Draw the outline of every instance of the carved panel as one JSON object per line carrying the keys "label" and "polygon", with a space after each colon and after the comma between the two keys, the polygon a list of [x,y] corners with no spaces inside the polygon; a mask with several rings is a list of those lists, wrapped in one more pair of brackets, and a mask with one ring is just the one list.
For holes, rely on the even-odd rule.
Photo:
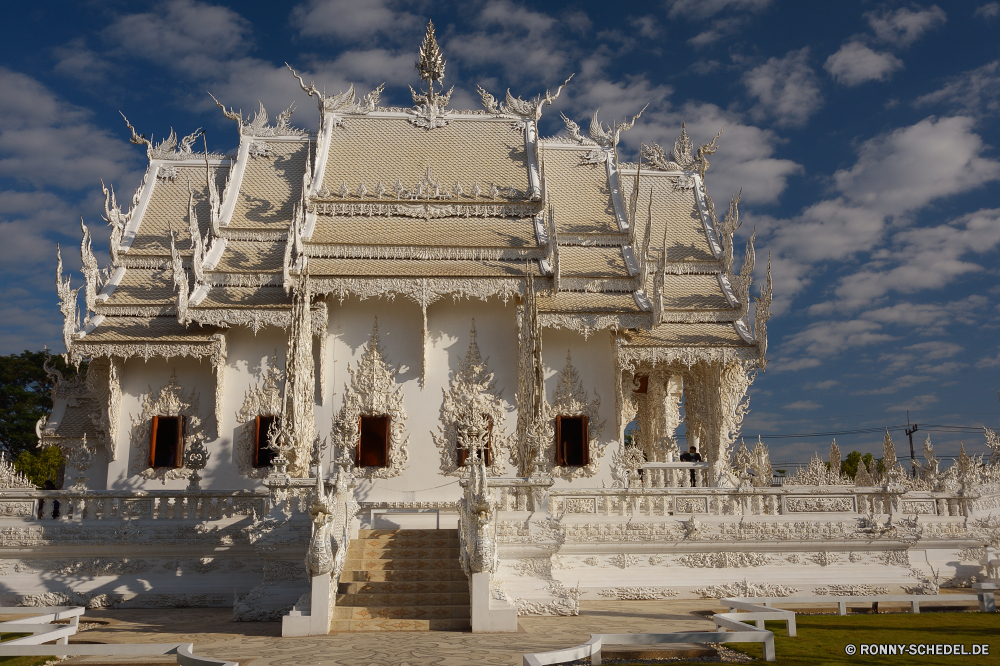
{"label": "carved panel", "polygon": [[270,467],[255,468],[253,464],[256,441],[256,416],[279,416],[281,411],[281,392],[280,387],[283,377],[283,372],[277,365],[276,353],[271,359],[269,367],[263,374],[261,384],[250,389],[246,392],[243,405],[236,415],[238,421],[241,425],[235,448],[235,458],[239,473],[250,478],[264,478],[271,471]]}
{"label": "carved panel", "polygon": [[566,498],[564,501],[564,513],[587,514],[597,514],[596,498]]}
{"label": "carved panel", "polygon": [[[391,368],[380,342],[376,320],[370,339],[356,369],[348,367],[351,380],[350,385],[344,387],[344,402],[336,417],[333,430],[333,436],[339,461],[348,465],[355,477],[371,479],[396,477],[405,469],[408,455],[408,437],[405,433],[406,416],[401,388],[395,381],[399,370]],[[388,465],[384,467],[364,467],[356,465],[355,453],[360,439],[359,423],[362,415],[367,416],[390,416]]]}
{"label": "carved panel", "polygon": [[0,504],[0,516],[15,517],[13,516],[24,517],[32,517],[35,512],[35,503],[32,501],[2,501]]}
{"label": "carved panel", "polygon": [[911,500],[907,501],[903,500],[901,504],[901,512],[905,514],[921,514],[936,515],[935,501],[931,500]]}
{"label": "carved panel", "polygon": [[708,513],[708,505],[707,498],[703,497],[676,497],[675,503],[674,514]]}
{"label": "carved panel", "polygon": [[132,416],[133,427],[132,431],[130,472],[147,479],[158,479],[162,481],[183,478],[190,474],[192,470],[184,468],[149,468],[150,436],[151,424],[153,416],[185,416],[185,430],[184,445],[186,449],[195,439],[205,440],[199,406],[199,396],[193,390],[186,394],[178,384],[176,374],[173,373],[167,385],[157,392],[152,390],[142,397],[142,410],[138,417]]}
{"label": "carved panel", "polygon": [[438,433],[432,435],[441,457],[440,469],[447,475],[469,475],[466,466],[458,466],[457,447],[459,439],[458,427],[469,419],[471,409],[478,418],[487,417],[491,425],[489,442],[490,464],[486,470],[493,476],[502,476],[505,470],[504,456],[509,446],[509,439],[503,426],[505,415],[501,389],[497,388],[494,376],[488,366],[488,358],[483,360],[476,339],[475,324],[473,320],[468,349],[464,359],[459,359],[459,367],[445,393],[440,412],[441,423],[438,427]]}
{"label": "carved panel", "polygon": [[153,507],[153,500],[151,499],[140,499],[122,500],[120,507],[120,515],[123,517],[129,517],[133,518],[140,517],[152,517]]}
{"label": "carved panel", "polygon": [[811,512],[851,512],[855,510],[853,499],[849,497],[787,497],[785,501],[786,510],[790,513]]}
{"label": "carved panel", "polygon": [[[567,363],[558,375],[553,403],[546,406],[547,419],[544,425],[543,436],[539,444],[542,449],[547,471],[554,476],[566,478],[592,477],[598,472],[600,458],[606,445],[600,442],[599,437],[606,423],[599,420],[600,397],[595,390],[595,400],[589,401],[588,391],[584,389],[582,381],[567,352]],[[586,416],[588,425],[589,465],[575,467],[555,465],[555,444],[554,440],[555,420],[557,416]]]}

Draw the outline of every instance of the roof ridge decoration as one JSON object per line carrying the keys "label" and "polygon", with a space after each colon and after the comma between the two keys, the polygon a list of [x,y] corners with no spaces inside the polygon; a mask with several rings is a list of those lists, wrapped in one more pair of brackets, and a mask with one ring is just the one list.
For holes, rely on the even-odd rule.
{"label": "roof ridge decoration", "polygon": [[622,132],[629,131],[648,106],[647,104],[629,120],[625,120],[620,123],[614,122],[607,127],[598,120],[599,108],[592,115],[588,133],[590,138],[582,136],[580,126],[565,115],[561,114],[569,134],[569,138],[581,145],[594,145],[599,146],[582,156],[583,163],[598,165],[605,163],[611,153],[615,152]]}
{"label": "roof ridge decoration", "polygon": [[81,242],[81,260],[82,266],[81,270],[85,279],[85,307],[82,325],[86,326],[91,320],[90,314],[96,312],[98,294],[110,276],[110,268],[100,269],[92,248],[92,238],[89,228],[84,224],[82,216],[80,222],[83,234]]}
{"label": "roof ridge decoration", "polygon": [[[198,155],[192,151],[192,146],[198,137],[204,134],[202,128],[198,128],[195,132],[178,140],[177,134],[172,127],[167,138],[154,145],[151,140],[146,138],[145,134],[139,135],[133,126],[124,115],[120,112],[127,126],[131,133],[130,142],[135,145],[146,145],[147,159],[176,160],[192,159]],[[208,153],[206,145],[206,159],[224,159],[229,156],[216,153]]]}
{"label": "roof ridge decoration", "polygon": [[119,255],[121,243],[124,237],[124,229],[130,221],[138,204],[141,193],[146,181],[147,172],[133,196],[128,212],[122,213],[121,206],[117,204],[113,186],[109,188],[101,179],[102,192],[105,196],[104,208],[105,212],[103,218],[112,229],[109,244],[109,249],[113,265],[118,267],[120,260]]}
{"label": "roof ridge decoration", "polygon": [[364,115],[377,109],[381,93],[384,89],[385,83],[381,84],[358,101],[353,82],[346,92],[339,92],[335,95],[327,96],[324,91],[320,92],[312,80],[307,87],[301,76],[286,62],[286,66],[299,82],[300,86],[304,92],[317,100],[322,127],[329,117],[334,127],[344,127],[345,123],[342,115]]}
{"label": "roof ridge decoration", "polygon": [[710,164],[707,158],[718,150],[716,143],[725,129],[725,125],[717,134],[710,143],[702,145],[693,153],[693,142],[686,131],[686,123],[682,121],[682,132],[675,140],[673,148],[668,155],[660,145],[654,142],[640,148],[641,157],[646,159],[650,167],[656,170],[669,171],[697,171],[703,180]]}
{"label": "roof ridge decoration", "polygon": [[60,301],[60,310],[64,317],[63,334],[64,343],[68,353],[71,343],[80,330],[77,308],[77,299],[80,288],[73,290],[71,286],[71,277],[62,278],[62,272],[63,266],[60,247],[57,242],[57,268],[56,283],[57,291]]}
{"label": "roof ridge decoration", "polygon": [[176,235],[172,228],[169,230],[170,240],[171,262],[171,274],[174,290],[178,292],[177,299],[177,320],[179,324],[184,325],[188,324],[188,303],[189,299],[188,282],[187,274],[183,267],[183,260],[176,248],[175,240]]}
{"label": "roof ridge decoration", "polygon": [[[450,100],[454,85],[444,94],[442,83],[446,62],[436,39],[433,21],[429,21],[423,42],[418,52],[418,61],[414,64],[422,81],[426,81],[428,89],[418,92],[409,86],[415,107],[407,112],[412,115],[410,122],[417,126],[428,130],[449,125],[451,120],[448,116],[453,112],[445,109]],[[434,87],[435,82],[442,86],[441,91],[435,92]]]}
{"label": "roof ridge decoration", "polygon": [[305,135],[309,133],[302,129],[290,126],[289,121],[295,107],[294,102],[284,111],[276,115],[274,127],[268,124],[269,117],[263,103],[258,99],[259,108],[252,118],[244,122],[241,110],[238,112],[231,108],[227,110],[223,104],[209,92],[208,94],[222,111],[224,116],[228,119],[236,122],[241,136],[246,135],[258,137],[290,136],[296,137]]}
{"label": "roof ridge decoration", "polygon": [[559,96],[562,90],[576,74],[573,73],[559,86],[554,94],[546,90],[545,94],[536,96],[534,100],[522,100],[519,95],[516,99],[512,95],[508,87],[506,95],[506,102],[498,104],[496,98],[478,84],[477,88],[486,111],[498,117],[511,116],[519,117],[525,120],[531,120],[537,123],[541,118],[544,107],[551,105]]}

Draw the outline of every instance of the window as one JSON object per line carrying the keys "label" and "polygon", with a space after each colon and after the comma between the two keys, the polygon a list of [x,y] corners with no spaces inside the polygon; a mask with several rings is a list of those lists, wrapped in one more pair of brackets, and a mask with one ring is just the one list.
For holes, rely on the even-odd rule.
{"label": "window", "polygon": [[363,467],[388,467],[388,461],[390,424],[390,415],[378,415],[376,416],[361,416],[359,424],[359,439],[357,453],[357,465]]}
{"label": "window", "polygon": [[633,393],[642,394],[646,394],[648,391],[649,375],[639,375],[634,377],[633,384]]}
{"label": "window", "polygon": [[[493,422],[491,417],[487,415],[488,425],[486,444],[484,450],[485,466],[491,466],[491,451]],[[469,451],[456,443],[456,458],[458,467],[464,466],[468,457]]]}
{"label": "window", "polygon": [[184,416],[154,416],[152,419],[149,466],[153,468],[178,468],[182,466]]}
{"label": "window", "polygon": [[589,464],[588,416],[563,416],[556,416],[556,466],[584,466]]}
{"label": "window", "polygon": [[279,426],[278,422],[278,418],[274,416],[257,416],[255,424],[255,442],[253,458],[253,468],[264,468],[272,466],[273,458],[277,456],[277,452],[270,448],[270,433],[273,427],[276,431]]}

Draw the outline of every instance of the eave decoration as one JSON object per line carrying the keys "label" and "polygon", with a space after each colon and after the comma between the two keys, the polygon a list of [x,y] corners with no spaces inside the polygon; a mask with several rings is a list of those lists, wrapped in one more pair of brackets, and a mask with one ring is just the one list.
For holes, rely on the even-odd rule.
{"label": "eave decoration", "polygon": [[718,133],[710,143],[700,146],[696,152],[693,151],[693,143],[686,131],[686,124],[682,122],[682,131],[669,154],[657,143],[641,146],[641,157],[646,160],[652,169],[666,171],[693,171],[699,173],[703,180],[710,164],[707,158],[717,152],[716,142],[725,128]]}
{"label": "eave decoration", "polygon": [[559,96],[562,90],[576,74],[572,74],[559,86],[554,94],[546,90],[544,97],[540,95],[533,100],[522,100],[519,95],[515,99],[508,88],[506,95],[506,102],[498,104],[496,98],[482,87],[477,86],[484,108],[490,113],[499,117],[515,117],[536,122],[540,120],[544,108],[552,104]]}
{"label": "eave decoration", "polygon": [[[208,94],[222,111],[226,118],[237,123],[240,135],[259,137],[286,136],[305,136],[307,131],[290,126],[290,119],[295,107],[294,102],[287,109],[276,116],[274,127],[268,124],[269,117],[264,105],[258,100],[259,108],[252,118],[244,122],[241,110],[238,112],[233,109],[228,109],[210,93]],[[266,151],[267,144],[261,143],[258,151]]]}
{"label": "eave decoration", "polygon": [[281,412],[281,386],[285,375],[277,365],[276,353],[271,359],[269,367],[264,372],[260,383],[247,391],[241,408],[236,414],[237,420],[241,425],[236,444],[235,459],[240,474],[252,478],[264,478],[271,472],[271,467],[254,468],[253,463],[256,432],[256,416],[279,416]]}
{"label": "eave decoration", "polygon": [[[405,433],[405,422],[407,418],[403,405],[402,387],[397,384],[398,368],[392,369],[381,345],[376,320],[369,341],[356,369],[349,367],[350,384],[344,387],[344,402],[335,419],[332,434],[338,462],[348,467],[355,477],[369,479],[394,477],[402,473],[406,466],[408,455],[408,437]],[[360,439],[360,417],[385,415],[390,417],[388,466],[384,467],[360,467],[356,465],[355,453]]]}
{"label": "eave decoration", "polygon": [[177,381],[175,372],[166,385],[157,392],[150,388],[148,393],[142,396],[142,409],[139,415],[131,417],[133,425],[131,446],[132,456],[129,473],[148,479],[158,479],[162,482],[189,477],[194,470],[186,467],[187,457],[182,455],[183,466],[178,468],[152,468],[148,466],[150,451],[150,441],[152,420],[153,416],[184,416],[184,446],[185,450],[199,440],[202,444],[206,439],[200,414],[199,397],[195,391],[185,392]]}
{"label": "eave decoration", "polygon": [[505,471],[504,456],[509,445],[504,425],[505,414],[501,390],[497,388],[494,373],[488,368],[488,360],[482,358],[476,339],[475,321],[473,321],[469,345],[464,359],[458,359],[458,370],[454,373],[448,390],[443,392],[444,398],[440,412],[441,423],[438,427],[438,433],[432,435],[441,457],[441,470],[448,475],[468,476],[468,466],[457,466],[457,451],[461,429],[468,424],[487,418],[492,427],[489,445],[491,463],[487,468],[491,476],[501,476]]}

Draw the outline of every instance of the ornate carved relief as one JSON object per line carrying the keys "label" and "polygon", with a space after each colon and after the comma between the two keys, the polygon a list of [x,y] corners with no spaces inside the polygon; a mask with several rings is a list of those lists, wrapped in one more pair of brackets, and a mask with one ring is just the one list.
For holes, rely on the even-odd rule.
{"label": "ornate carved relief", "polygon": [[[546,472],[565,479],[595,476],[599,468],[599,459],[607,445],[600,442],[599,437],[606,423],[599,420],[600,396],[595,392],[595,400],[589,401],[589,392],[584,389],[582,380],[573,364],[568,351],[566,364],[559,373],[555,390],[553,403],[544,407],[545,418],[541,425],[545,428],[536,439],[541,450]],[[589,465],[576,467],[555,466],[554,431],[555,417],[560,416],[588,416],[588,426]]]}
{"label": "ornate carved relief", "polygon": [[[350,384],[344,387],[344,402],[335,419],[333,434],[338,460],[347,465],[355,476],[369,479],[395,477],[405,469],[408,455],[408,437],[405,433],[405,422],[407,418],[403,405],[402,388],[395,382],[399,370],[391,368],[380,342],[376,320],[370,339],[356,369],[348,367],[351,379]],[[367,416],[389,415],[390,419],[388,465],[384,467],[360,467],[356,465],[355,453],[360,439],[359,424],[362,415]]]}
{"label": "ornate carved relief", "polygon": [[236,413],[237,421],[242,424],[236,444],[235,456],[239,473],[252,478],[264,478],[271,471],[270,467],[253,468],[253,462],[256,440],[256,416],[278,416],[281,411],[281,385],[284,373],[277,365],[276,354],[271,359],[269,368],[263,372],[261,383],[247,391],[241,409]]}
{"label": "ornate carved relief", "polygon": [[132,416],[133,428],[131,442],[132,461],[130,465],[130,473],[149,479],[171,480],[183,478],[189,475],[192,470],[184,468],[149,468],[151,426],[152,416],[185,416],[185,433],[184,442],[185,448],[198,439],[205,441],[199,405],[199,396],[193,390],[186,394],[177,382],[176,374],[172,374],[168,384],[158,392],[151,389],[142,398],[142,409],[138,417]]}
{"label": "ornate carved relief", "polygon": [[488,359],[482,359],[476,339],[475,323],[473,319],[469,346],[464,359],[458,359],[459,367],[453,376],[441,406],[438,433],[432,435],[441,457],[440,469],[447,475],[468,475],[468,468],[457,464],[457,447],[460,439],[459,428],[471,416],[477,419],[487,417],[491,426],[489,437],[490,464],[487,468],[491,476],[502,476],[505,470],[504,457],[509,446],[509,442],[503,425],[506,413],[503,403],[502,390],[497,388],[494,376],[488,366]]}

